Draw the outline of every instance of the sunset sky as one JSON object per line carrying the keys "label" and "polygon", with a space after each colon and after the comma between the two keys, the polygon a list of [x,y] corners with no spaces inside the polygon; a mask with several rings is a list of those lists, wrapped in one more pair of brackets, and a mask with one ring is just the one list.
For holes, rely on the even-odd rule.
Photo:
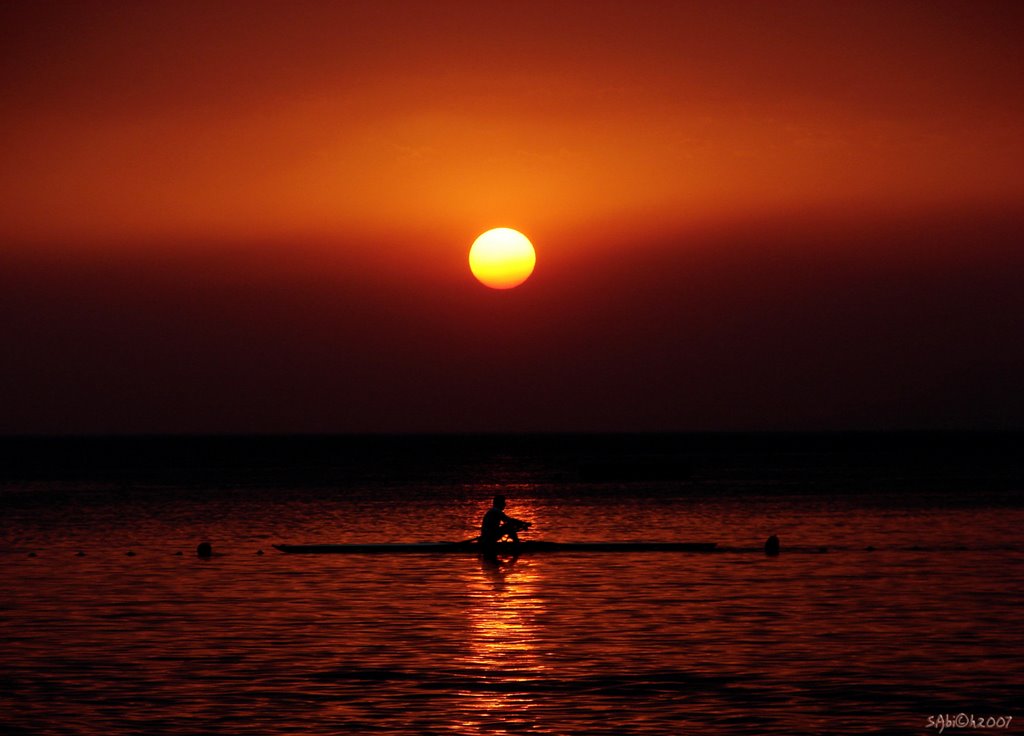
{"label": "sunset sky", "polygon": [[[177,2],[11,2],[0,5],[0,341],[0,433],[1021,428],[1024,421],[1024,6],[1019,2]],[[479,233],[502,225],[523,231],[537,248],[536,271],[521,287],[496,292],[473,280],[466,255]]]}

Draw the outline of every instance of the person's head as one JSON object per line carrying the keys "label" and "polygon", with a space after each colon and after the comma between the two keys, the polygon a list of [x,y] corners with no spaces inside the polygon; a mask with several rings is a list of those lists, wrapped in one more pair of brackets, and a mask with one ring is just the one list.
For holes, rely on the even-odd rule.
{"label": "person's head", "polygon": [[493,507],[500,510],[504,509],[506,505],[506,498],[502,495],[495,495],[493,501]]}

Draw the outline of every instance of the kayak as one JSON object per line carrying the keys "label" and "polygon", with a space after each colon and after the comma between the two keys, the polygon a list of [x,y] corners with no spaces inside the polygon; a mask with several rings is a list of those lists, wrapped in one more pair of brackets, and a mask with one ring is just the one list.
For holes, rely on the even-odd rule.
{"label": "kayak", "polygon": [[[542,552],[710,552],[716,548],[717,543],[710,542],[574,542],[522,541],[516,551],[512,542],[502,542],[497,545],[497,552],[501,554],[526,554]],[[422,553],[432,554],[445,553],[478,553],[482,551],[480,545],[474,542],[387,543],[365,544],[274,544],[275,548],[284,553],[315,554],[389,554]]]}

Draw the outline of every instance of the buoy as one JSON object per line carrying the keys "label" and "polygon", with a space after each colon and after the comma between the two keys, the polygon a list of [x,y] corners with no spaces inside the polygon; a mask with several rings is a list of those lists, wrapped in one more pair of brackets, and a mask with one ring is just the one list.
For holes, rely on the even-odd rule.
{"label": "buoy", "polygon": [[261,549],[258,549],[256,553],[257,555],[262,556],[264,553],[265,552]]}
{"label": "buoy", "polygon": [[196,551],[198,556],[205,559],[212,557],[212,545],[208,542],[201,542],[197,547]]}
{"label": "buoy", "polygon": [[132,557],[135,556],[136,553],[134,551],[130,550],[129,549],[126,553],[126,556]]}
{"label": "buoy", "polygon": [[764,546],[765,554],[768,556],[778,556],[780,553],[780,545],[778,537],[775,535],[771,535],[766,541]]}
{"label": "buoy", "polygon": [[84,557],[85,555],[85,553],[81,550],[76,553],[76,557]]}

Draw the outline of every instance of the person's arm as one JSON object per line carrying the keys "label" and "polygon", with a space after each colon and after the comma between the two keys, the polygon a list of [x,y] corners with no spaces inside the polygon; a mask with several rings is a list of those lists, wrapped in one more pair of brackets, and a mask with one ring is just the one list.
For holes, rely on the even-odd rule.
{"label": "person's arm", "polygon": [[521,520],[513,518],[509,516],[502,512],[502,520],[506,523],[511,524],[520,528],[528,528],[532,523]]}

